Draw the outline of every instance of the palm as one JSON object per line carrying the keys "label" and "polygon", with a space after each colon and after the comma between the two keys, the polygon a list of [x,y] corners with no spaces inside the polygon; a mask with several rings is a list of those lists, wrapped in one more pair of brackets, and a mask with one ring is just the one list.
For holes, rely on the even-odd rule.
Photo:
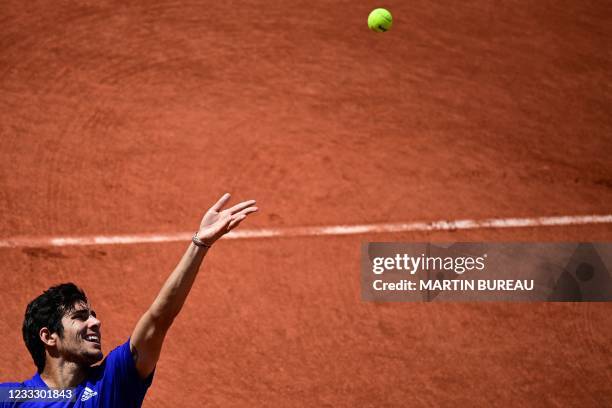
{"label": "palm", "polygon": [[199,239],[210,245],[222,236],[236,227],[250,214],[258,210],[255,206],[255,200],[244,201],[229,208],[224,210],[223,208],[230,199],[230,195],[226,193],[221,199],[207,211],[202,220],[198,234]]}

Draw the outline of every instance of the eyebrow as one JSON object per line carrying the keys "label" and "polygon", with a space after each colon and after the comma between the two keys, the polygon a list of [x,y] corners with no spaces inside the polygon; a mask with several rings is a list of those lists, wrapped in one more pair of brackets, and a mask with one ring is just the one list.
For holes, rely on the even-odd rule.
{"label": "eyebrow", "polygon": [[71,314],[71,317],[89,316],[90,314],[95,318],[96,316],[97,318],[96,313],[93,309],[81,309],[76,311]]}

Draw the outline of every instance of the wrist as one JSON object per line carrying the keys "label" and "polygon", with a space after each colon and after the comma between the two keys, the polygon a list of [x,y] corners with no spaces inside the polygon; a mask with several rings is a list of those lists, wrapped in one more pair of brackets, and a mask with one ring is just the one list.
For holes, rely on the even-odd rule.
{"label": "wrist", "polygon": [[195,232],[192,238],[192,243],[198,247],[206,248],[207,249],[211,248],[212,244],[213,243],[208,243],[202,240],[198,237],[198,232]]}

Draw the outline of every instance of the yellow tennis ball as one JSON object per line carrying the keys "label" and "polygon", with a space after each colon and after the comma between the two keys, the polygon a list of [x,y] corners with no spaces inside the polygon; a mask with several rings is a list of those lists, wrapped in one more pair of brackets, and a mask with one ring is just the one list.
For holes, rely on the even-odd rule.
{"label": "yellow tennis ball", "polygon": [[392,25],[392,17],[391,13],[387,10],[383,8],[377,8],[370,13],[368,17],[368,27],[372,30],[376,32],[385,32],[391,29]]}

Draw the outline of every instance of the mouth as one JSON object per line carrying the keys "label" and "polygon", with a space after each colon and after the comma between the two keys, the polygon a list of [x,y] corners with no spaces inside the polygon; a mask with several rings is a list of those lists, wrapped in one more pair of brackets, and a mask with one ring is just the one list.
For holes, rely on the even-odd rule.
{"label": "mouth", "polygon": [[96,345],[99,346],[101,345],[101,340],[99,335],[95,334],[91,334],[83,337],[85,341]]}

